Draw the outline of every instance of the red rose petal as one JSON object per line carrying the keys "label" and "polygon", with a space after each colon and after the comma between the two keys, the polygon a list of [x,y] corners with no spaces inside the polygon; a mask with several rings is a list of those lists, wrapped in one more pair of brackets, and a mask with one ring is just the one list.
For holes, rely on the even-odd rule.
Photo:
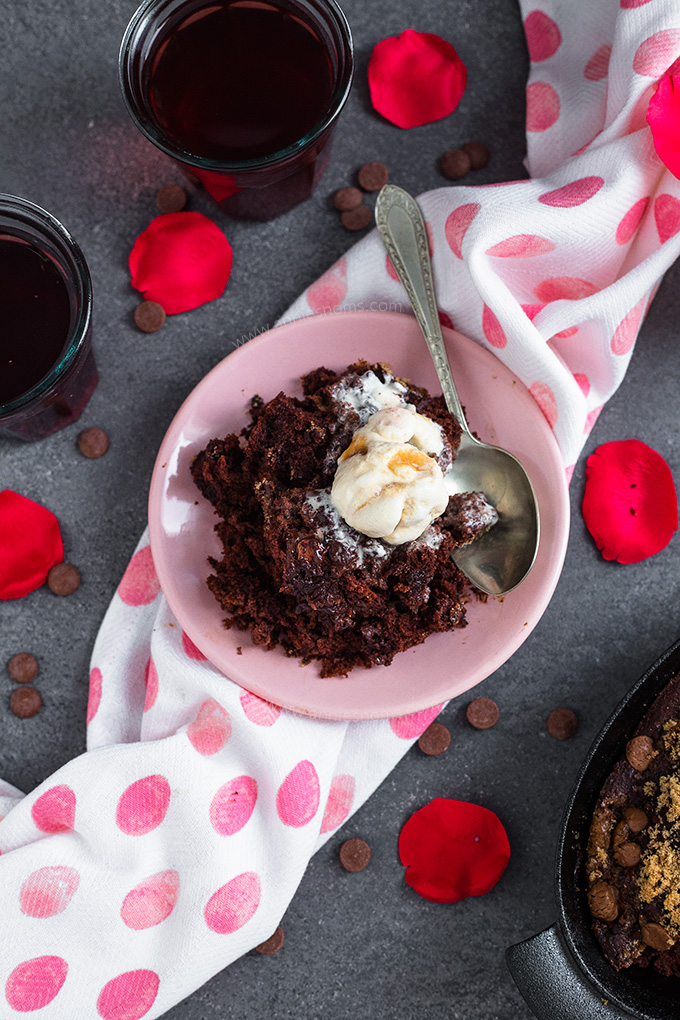
{"label": "red rose petal", "polygon": [[54,514],[39,504],[11,490],[0,491],[0,601],[22,597],[43,585],[51,567],[63,561],[64,555],[58,520]]}
{"label": "red rose petal", "polygon": [[657,553],[667,546],[678,526],[677,498],[670,468],[662,456],[641,441],[633,439],[602,444],[587,460],[585,493],[582,508],[585,523],[604,559],[627,563],[636,563]]}
{"label": "red rose petal", "polygon": [[503,825],[493,812],[476,804],[443,798],[436,798],[409,818],[400,832],[398,847],[401,863],[407,868],[405,880],[423,898],[437,902],[453,903],[469,896],[481,896],[490,891],[504,872],[510,857],[510,846]]}
{"label": "red rose petal", "polygon": [[373,50],[368,67],[368,79],[372,103],[377,112],[401,128],[409,128],[429,123],[447,116],[455,110],[464,92],[467,78],[467,69],[452,45],[436,34],[418,32],[408,28],[398,36],[389,37],[377,43]]}
{"label": "red rose petal", "polygon": [[680,75],[667,74],[659,83],[649,103],[647,114],[647,120],[650,126],[655,149],[661,160],[676,178],[680,178]]}
{"label": "red rose petal", "polygon": [[187,311],[221,296],[229,278],[232,265],[232,248],[218,225],[199,212],[179,212],[157,216],[137,239],[130,254],[129,263],[133,286],[144,294],[145,299],[160,303],[168,315]]}

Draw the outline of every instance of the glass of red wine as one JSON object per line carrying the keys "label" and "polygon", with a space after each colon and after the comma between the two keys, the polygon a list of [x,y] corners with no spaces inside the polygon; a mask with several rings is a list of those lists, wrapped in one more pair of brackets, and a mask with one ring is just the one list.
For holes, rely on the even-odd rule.
{"label": "glass of red wine", "polygon": [[89,271],[81,250],[62,224],[47,211],[18,197],[0,194],[0,392],[0,435],[11,435],[28,440],[41,439],[78,419],[99,381],[91,344],[92,289]]}
{"label": "glass of red wine", "polygon": [[135,123],[154,144],[177,161],[191,179],[197,178],[226,213],[242,219],[270,220],[309,197],[327,164],[331,132],[350,91],[353,73],[353,49],[350,29],[344,14],[334,0],[144,0],[126,29],[120,52],[119,71],[124,100]]}

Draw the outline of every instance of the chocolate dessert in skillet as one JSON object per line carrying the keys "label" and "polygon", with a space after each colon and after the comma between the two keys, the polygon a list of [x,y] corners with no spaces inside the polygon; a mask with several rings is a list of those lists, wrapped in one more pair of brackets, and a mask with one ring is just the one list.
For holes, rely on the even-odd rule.
{"label": "chocolate dessert in skillet", "polygon": [[355,666],[389,665],[395,654],[423,641],[429,634],[466,626],[465,601],[476,594],[451,559],[452,549],[471,541],[496,523],[497,514],[480,493],[452,493],[446,479],[462,433],[442,400],[406,380],[394,378],[386,365],[357,362],[340,374],[320,367],[302,378],[302,399],[280,393],[266,404],[256,396],[251,403],[251,422],[239,433],[212,440],[192,463],[192,478],[221,518],[216,527],[224,552],[220,560],[212,559],[208,585],[226,613],[225,626],[249,630],[254,643],[269,649],[277,645],[304,662],[319,660],[321,676],[342,676]]}
{"label": "chocolate dessert in skillet", "polygon": [[593,919],[593,930],[608,961],[618,970],[632,966],[653,967],[664,976],[680,976],[680,678],[679,674],[670,681],[645,714],[627,744],[625,753],[613,768],[600,793],[593,817],[587,849],[586,872],[588,883],[588,903]]}

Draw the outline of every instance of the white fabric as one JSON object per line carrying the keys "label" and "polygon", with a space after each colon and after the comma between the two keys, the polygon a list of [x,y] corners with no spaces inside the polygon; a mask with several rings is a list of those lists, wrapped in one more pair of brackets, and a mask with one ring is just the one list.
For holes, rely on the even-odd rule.
{"label": "white fabric", "polygon": [[[28,796],[0,783],[0,929],[0,1017],[32,1012],[43,1020],[133,1020],[156,1017],[275,930],[314,851],[373,791],[440,708],[399,720],[358,723],[325,722],[277,710],[216,673],[183,636],[158,589],[145,535],[110,606],[93,651],[87,753],[69,763]],[[680,247],[680,184],[661,166],[643,116],[654,85],[680,53],[680,6],[671,0],[542,0],[541,10],[524,1],[523,10],[533,62],[528,93],[528,167],[534,179],[502,187],[443,187],[420,199],[430,226],[440,310],[463,332],[492,349],[529,387],[553,426],[569,469],[602,405],[616,389],[626,369],[642,314]],[[368,307],[406,301],[373,231],[298,299],[286,318],[338,307]]]}

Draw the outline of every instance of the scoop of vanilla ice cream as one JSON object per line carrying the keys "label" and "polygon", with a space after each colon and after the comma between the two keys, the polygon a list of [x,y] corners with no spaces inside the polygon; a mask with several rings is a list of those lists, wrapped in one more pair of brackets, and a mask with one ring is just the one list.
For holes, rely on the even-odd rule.
{"label": "scoop of vanilla ice cream", "polygon": [[441,430],[436,423],[417,413],[412,404],[379,410],[355,433],[347,450],[341,455],[331,491],[331,500],[348,525],[372,538],[381,538],[391,544],[400,544],[418,538],[433,520],[445,511],[449,498],[441,469],[432,455],[442,452],[443,442]]}

